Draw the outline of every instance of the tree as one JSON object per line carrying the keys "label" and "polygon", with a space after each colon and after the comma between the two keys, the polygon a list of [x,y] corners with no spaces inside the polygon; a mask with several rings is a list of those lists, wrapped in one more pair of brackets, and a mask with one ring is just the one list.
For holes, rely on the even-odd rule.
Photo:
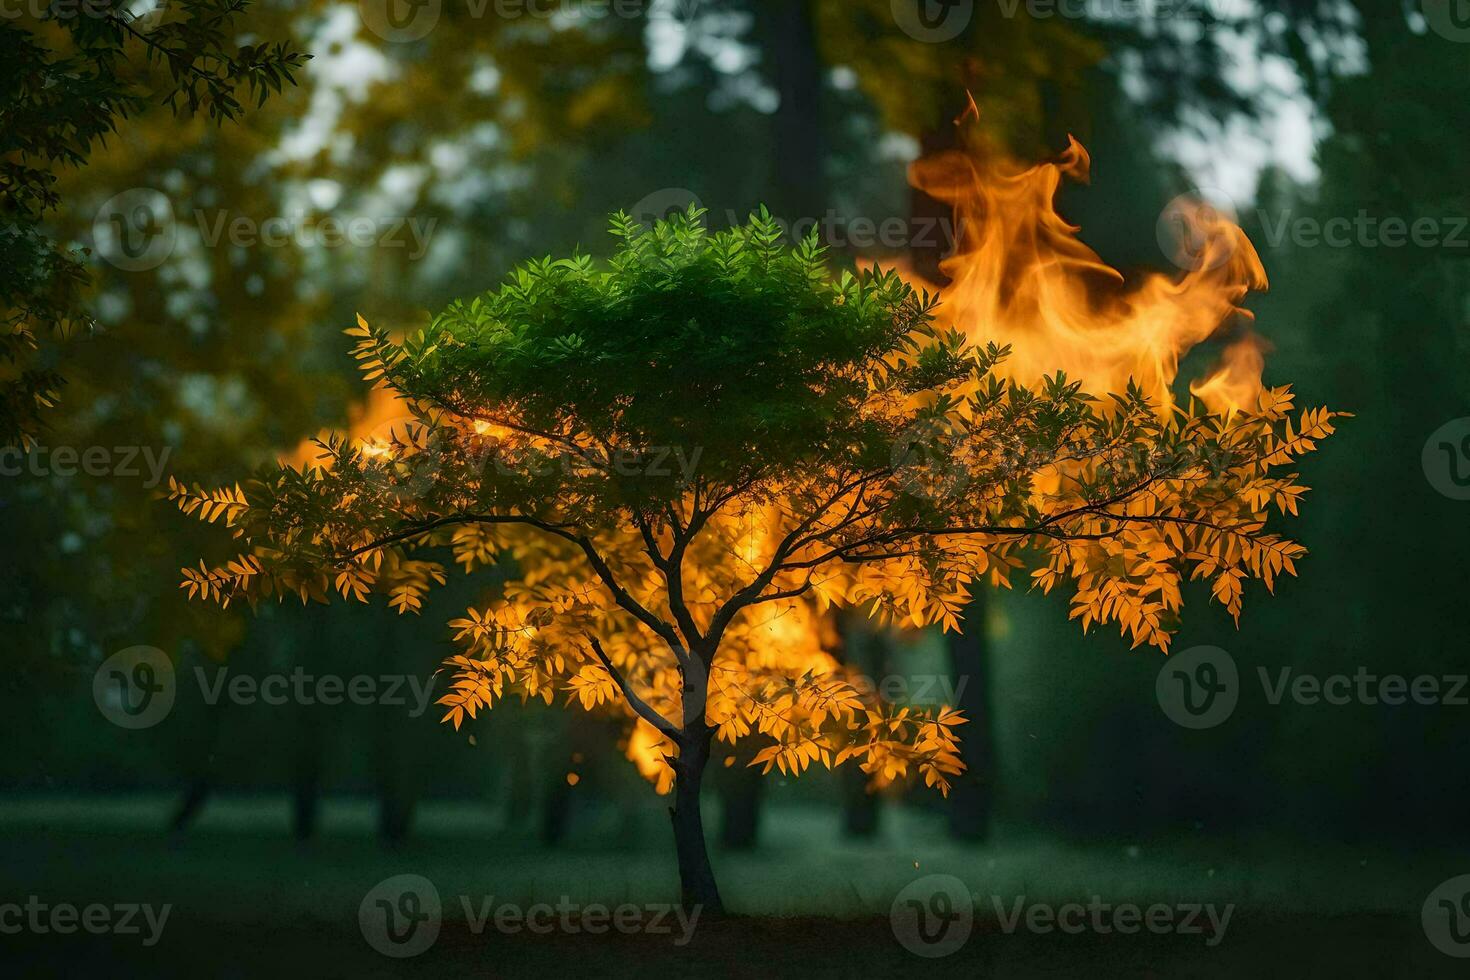
{"label": "tree", "polygon": [[1304,490],[1284,468],[1332,431],[1335,412],[1308,409],[1292,421],[1289,389],[1267,390],[1255,410],[1220,415],[1152,400],[1137,386],[1098,401],[1060,373],[1029,386],[996,376],[1006,348],[974,345],[933,319],[936,299],[883,270],[832,274],[815,236],[789,247],[764,209],[740,227],[710,235],[694,208],[647,229],[620,213],[611,222],[618,249],[605,266],[585,256],[527,263],[500,288],[448,307],[423,331],[400,341],[358,319],[355,354],[366,375],[407,403],[416,421],[373,443],[326,437],[323,466],[264,470],[246,485],[212,489],[171,482],[170,496],[185,513],[231,526],[242,550],[224,564],[183,569],[186,593],[228,604],[238,597],[367,598],[375,591],[406,612],[448,574],[430,549],[446,547],[467,574],[508,557],[517,569],[502,592],[450,623],[462,652],[445,661],[454,678],[441,702],[456,726],[510,694],[615,711],[631,723],[630,743],[658,746],[654,777],[674,791],[672,819],[684,901],[722,909],[699,814],[700,790],[713,739],[770,738],[751,762],[792,774],[854,760],[878,784],[915,776],[944,792],[959,769],[956,711],[886,704],[828,655],[787,641],[811,634],[805,619],[830,606],[859,609],[877,620],[955,628],[973,582],[1003,585],[1030,560],[1035,585],[1075,584],[1071,615],[1167,651],[1187,578],[1210,577],[1215,597],[1238,615],[1244,581],[1293,573],[1303,547],[1265,528],[1270,508],[1293,514]]}
{"label": "tree", "polygon": [[0,379],[0,446],[31,446],[65,379],[38,357],[42,338],[90,332],[96,325],[82,298],[89,279],[83,252],[54,240],[41,222],[62,203],[56,188],[59,167],[83,165],[95,144],[116,132],[119,121],[139,113],[154,99],[179,114],[203,113],[218,123],[239,118],[242,96],[259,104],[293,80],[306,57],[285,41],[233,44],[249,0],[184,0],[157,5],[140,16],[128,0],[91,0],[87,3],[49,5],[42,16],[7,17],[0,24],[0,154],[0,188],[4,227],[0,229],[0,307],[4,316],[0,353],[7,372]]}

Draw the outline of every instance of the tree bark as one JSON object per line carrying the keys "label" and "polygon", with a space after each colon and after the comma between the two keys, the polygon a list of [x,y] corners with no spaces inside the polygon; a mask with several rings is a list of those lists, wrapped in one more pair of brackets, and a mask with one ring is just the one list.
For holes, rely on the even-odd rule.
{"label": "tree bark", "polygon": [[670,813],[674,833],[681,885],[681,902],[687,908],[699,908],[705,917],[723,915],[724,909],[708,854],[700,805],[701,789],[713,732],[702,720],[695,726],[686,726],[684,743],[674,764],[675,772],[675,804]]}
{"label": "tree bark", "polygon": [[733,767],[725,771],[721,788],[722,819],[720,827],[720,839],[723,850],[750,850],[756,846],[759,836],[761,804],[763,796],[764,777],[758,769],[744,765],[749,760],[739,755]]}
{"label": "tree bark", "polygon": [[[878,681],[888,670],[887,640],[853,609],[833,610],[837,648],[832,651],[839,661]],[[839,772],[842,802],[843,834],[850,838],[868,840],[877,837],[880,827],[880,798],[870,789],[870,776],[854,763],[842,767]]]}
{"label": "tree bark", "polygon": [[[991,691],[990,651],[986,631],[986,606],[988,598],[983,584],[973,589],[963,616],[962,634],[947,634],[946,640],[957,705],[970,723],[960,732],[960,754],[966,769],[956,781],[948,801],[948,826],[953,839],[974,842],[989,838],[994,801],[995,743],[994,721],[990,709]],[[916,273],[943,289],[949,282],[940,265],[954,248],[959,230],[952,206],[914,188],[909,202],[915,223],[927,218],[950,231],[922,247],[916,243],[910,253]],[[947,123],[921,135],[921,158],[960,147],[956,126]],[[953,105],[963,105],[963,92],[954,92]]]}
{"label": "tree bark", "polygon": [[821,220],[828,199],[826,173],[827,146],[822,114],[824,67],[817,40],[811,0],[767,0],[761,7],[768,36],[767,50],[772,60],[772,80],[780,100],[772,119],[774,177],[770,203],[778,217],[794,224],[804,218]]}
{"label": "tree bark", "polygon": [[979,586],[972,593],[972,598],[965,611],[963,632],[946,634],[952,674],[957,694],[955,707],[962,711],[969,723],[962,731],[959,753],[966,770],[955,780],[949,801],[949,832],[954,839],[973,842],[986,841],[990,836],[994,805],[994,723],[990,703],[992,677],[986,630],[985,586]]}

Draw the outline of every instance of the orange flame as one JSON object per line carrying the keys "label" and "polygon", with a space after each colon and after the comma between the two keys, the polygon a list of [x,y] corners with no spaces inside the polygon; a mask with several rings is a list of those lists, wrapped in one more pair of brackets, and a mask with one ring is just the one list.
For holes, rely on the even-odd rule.
{"label": "orange flame", "polygon": [[[385,388],[374,388],[369,393],[366,402],[354,401],[348,407],[348,423],[345,430],[334,430],[345,434],[349,439],[362,442],[365,453],[388,452],[394,430],[402,431],[403,426],[414,421],[407,404],[395,391]],[[313,438],[303,438],[294,448],[278,455],[279,464],[299,469],[306,467],[325,467],[330,465],[330,458]],[[320,435],[324,438],[331,430],[324,430]]]}
{"label": "orange flame", "polygon": [[[966,332],[973,341],[1010,344],[1014,351],[999,370],[1024,384],[1061,370],[1095,394],[1124,391],[1130,377],[1166,411],[1174,404],[1173,386],[1182,357],[1196,345],[1222,332],[1237,316],[1251,317],[1239,304],[1250,290],[1268,286],[1256,249],[1231,219],[1206,205],[1177,201],[1165,217],[1176,223],[1188,270],[1175,277],[1152,271],[1131,282],[1078,238],[1079,229],[1056,213],[1055,198],[1064,176],[1086,183],[1091,160],[1082,145],[1071,139],[1058,160],[1023,169],[955,150],[919,160],[910,167],[911,183],[955,210],[956,249],[940,266],[952,282],[942,288],[941,319]],[[1193,389],[1213,412],[1253,406],[1260,389],[1260,343],[1250,336],[1231,349],[1217,375]]]}

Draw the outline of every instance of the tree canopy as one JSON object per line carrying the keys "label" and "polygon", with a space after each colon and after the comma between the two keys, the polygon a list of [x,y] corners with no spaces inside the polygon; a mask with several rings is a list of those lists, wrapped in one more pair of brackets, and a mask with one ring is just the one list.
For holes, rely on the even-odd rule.
{"label": "tree canopy", "polygon": [[[1215,597],[1238,615],[1245,581],[1292,573],[1304,548],[1266,528],[1270,510],[1293,514],[1304,489],[1286,469],[1332,430],[1335,413],[1319,408],[1294,416],[1288,389],[1269,390],[1258,411],[1209,416],[1194,405],[1161,408],[1136,389],[1098,401],[1060,374],[1031,387],[995,377],[1005,348],[975,348],[933,321],[934,296],[915,292],[893,271],[831,272],[815,238],[788,247],[769,216],[711,235],[696,208],[646,229],[620,213],[611,226],[620,247],[605,266],[584,256],[527,263],[498,289],[447,308],[422,332],[399,341],[361,321],[352,331],[364,375],[402,398],[413,418],[378,441],[326,438],[320,465],[270,469],[245,486],[211,490],[174,483],[171,494],[186,511],[231,525],[246,550],[224,565],[184,570],[187,591],[221,600],[276,594],[364,599],[376,589],[407,611],[447,572],[420,553],[446,545],[468,572],[512,553],[521,573],[504,595],[456,624],[466,655],[453,663],[472,683],[450,696],[451,718],[486,705],[508,685],[526,697],[599,679],[623,690],[648,690],[627,709],[673,738],[690,715],[676,678],[694,663],[760,672],[762,653],[736,628],[750,629],[763,607],[864,605],[878,618],[953,626],[973,580],[1005,585],[1025,565],[1043,590],[1070,580],[1074,619],[1115,624],[1135,642],[1167,648],[1188,577],[1209,577]],[[812,745],[823,762],[843,746],[841,737],[793,729],[788,746]]]}

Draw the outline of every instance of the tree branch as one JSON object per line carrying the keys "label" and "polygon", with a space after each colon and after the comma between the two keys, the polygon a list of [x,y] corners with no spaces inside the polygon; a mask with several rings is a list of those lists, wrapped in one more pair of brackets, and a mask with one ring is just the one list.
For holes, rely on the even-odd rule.
{"label": "tree branch", "polygon": [[598,659],[611,676],[635,713],[667,737],[682,747],[681,732],[677,727],[636,693],[629,682],[615,666],[596,637],[588,637],[591,648]]}

